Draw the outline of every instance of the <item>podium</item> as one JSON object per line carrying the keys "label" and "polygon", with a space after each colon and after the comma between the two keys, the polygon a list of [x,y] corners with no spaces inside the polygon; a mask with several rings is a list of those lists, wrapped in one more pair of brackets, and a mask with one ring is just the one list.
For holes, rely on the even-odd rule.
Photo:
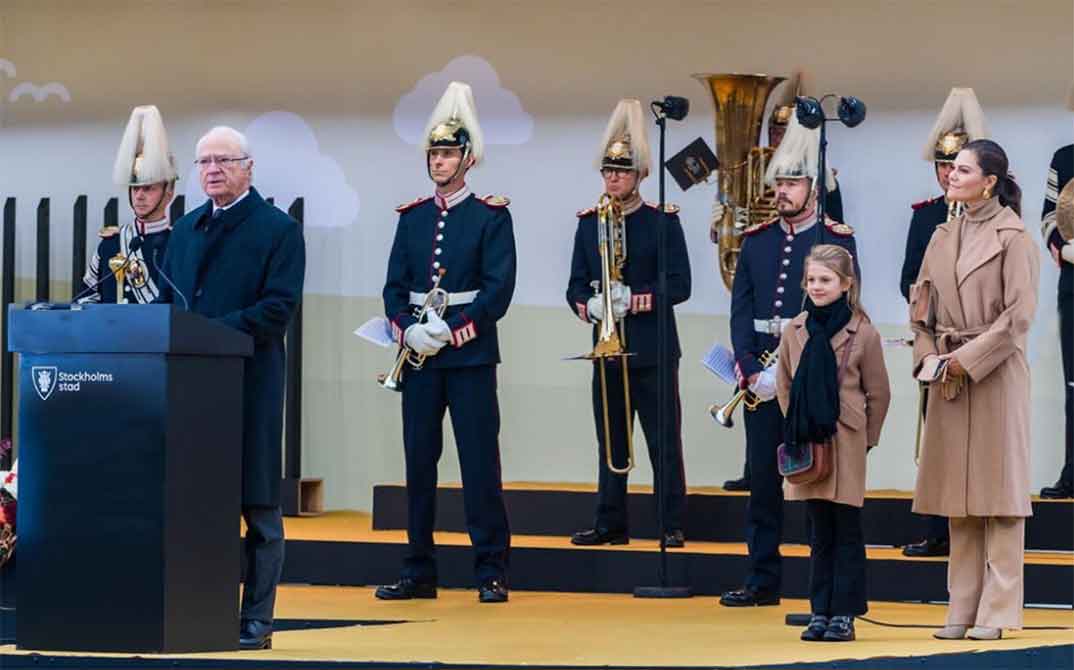
{"label": "podium", "polygon": [[193,652],[237,649],[239,632],[240,524],[243,358],[253,355],[251,337],[173,305],[88,305],[78,309],[31,310],[10,306],[8,347],[20,354],[17,434],[20,460],[17,648],[72,651]]}

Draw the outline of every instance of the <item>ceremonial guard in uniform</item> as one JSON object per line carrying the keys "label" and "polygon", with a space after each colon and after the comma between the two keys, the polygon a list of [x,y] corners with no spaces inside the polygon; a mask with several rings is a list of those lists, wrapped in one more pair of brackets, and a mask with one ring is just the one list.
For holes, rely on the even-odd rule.
{"label": "ceremonial guard in uniform", "polygon": [[[848,249],[855,260],[855,271],[860,275],[852,228],[828,218],[818,232],[816,214],[819,131],[804,129],[792,115],[784,138],[769,165],[765,179],[776,188],[778,217],[746,229],[733,283],[730,321],[732,342],[741,386],[750,390],[760,402],[753,411],[745,411],[744,421],[750,465],[751,492],[747,510],[746,532],[751,568],[742,589],[724,593],[719,602],[727,606],[774,605],[780,603],[781,577],[781,556],[779,550],[783,521],[783,489],[777,466],[777,449],[783,438],[784,420],[776,399],[776,366],[763,364],[766,353],[776,353],[783,330],[803,308],[802,280],[804,260],[814,244],[837,244]],[[828,186],[834,186],[833,175],[827,174]]]}
{"label": "ceremonial guard in uniform", "polygon": [[[785,135],[791,119],[795,113],[797,96],[809,96],[809,76],[801,69],[796,69],[789,80],[780,88],[767,124],[768,144],[767,151],[772,152],[778,149]],[[843,204],[838,181],[833,179],[836,171],[832,170],[832,188],[828,192],[825,202],[826,216],[836,222],[844,222]],[[724,484],[725,491],[749,491],[751,478],[749,452],[747,447],[743,475],[740,479],[727,480]],[[717,200],[713,210],[713,228],[710,232],[710,238],[716,243],[715,227],[723,215],[723,205]],[[741,225],[744,229],[750,223],[744,220]],[[767,190],[774,201],[775,193]]]}
{"label": "ceremonial guard in uniform", "polygon": [[110,226],[102,228],[98,233],[101,239],[83,278],[84,290],[80,302],[129,303],[150,303],[157,297],[159,276],[157,266],[163,261],[171,230],[168,212],[178,174],[160,113],[155,106],[140,106],[133,110],[117,153],[113,173],[113,182],[128,189],[128,199],[134,214],[134,220],[119,227]]}
{"label": "ceremonial guard in uniform", "polygon": [[389,260],[383,296],[386,313],[400,346],[423,358],[421,369],[406,368],[402,378],[402,411],[408,506],[408,548],[399,582],[376,589],[378,599],[435,598],[438,577],[433,538],[438,461],[442,451],[444,414],[449,408],[460,461],[467,526],[475,552],[475,571],[481,603],[508,601],[507,576],[510,534],[503,496],[498,438],[500,426],[497,392],[497,368],[500,358],[496,324],[508,311],[516,281],[516,251],[508,199],[499,196],[475,197],[466,185],[464,176],[483,158],[483,142],[470,86],[452,81],[433,112],[424,135],[427,171],[435,186],[435,194],[396,208],[400,216]]}
{"label": "ceremonial guard in uniform", "polygon": [[[636,100],[622,100],[616,107],[602,139],[597,163],[605,184],[600,206],[580,211],[566,296],[567,304],[582,322],[593,325],[594,354],[611,344],[611,332],[624,355],[614,355],[593,362],[593,406],[598,446],[599,498],[594,527],[573,534],[574,545],[623,544],[628,543],[627,473],[632,465],[632,436],[635,411],[639,415],[654,473],[655,495],[662,498],[666,547],[684,546],[685,482],[681,436],[678,366],[681,355],[673,308],[690,297],[691,279],[688,253],[676,206],[659,207],[643,202],[637,188],[650,170],[650,151],[641,103]],[[667,262],[667,294],[663,305],[654,293],[657,285],[658,226],[666,226]],[[663,413],[665,417],[662,468],[659,451],[658,367],[667,366]],[[658,319],[666,319],[667,346],[665,359],[658,358]],[[602,261],[609,265],[605,274]]]}
{"label": "ceremonial guard in uniform", "polygon": [[[901,273],[900,291],[908,302],[910,286],[915,282],[926,250],[936,227],[948,220],[955,206],[947,201],[948,178],[953,168],[953,161],[966,142],[987,137],[988,133],[984,115],[972,88],[953,88],[938,117],[926,143],[923,158],[933,163],[937,180],[943,194],[912,205],[913,214],[908,232],[904,260]],[[928,515],[927,520],[927,534],[923,541],[903,547],[902,553],[907,556],[946,556],[949,552],[949,528],[947,519],[941,516]],[[922,388],[922,412],[927,410],[927,387]]]}
{"label": "ceremonial guard in uniform", "polygon": [[[1061,347],[1065,393],[1065,462],[1059,479],[1053,486],[1045,487],[1040,492],[1042,498],[1060,499],[1074,497],[1074,179],[1074,144],[1063,146],[1055,152],[1050,166],[1042,217],[1042,239],[1060,269],[1058,285],[1058,307],[1060,318]],[[1068,100],[1068,108],[1074,112],[1074,87]]]}

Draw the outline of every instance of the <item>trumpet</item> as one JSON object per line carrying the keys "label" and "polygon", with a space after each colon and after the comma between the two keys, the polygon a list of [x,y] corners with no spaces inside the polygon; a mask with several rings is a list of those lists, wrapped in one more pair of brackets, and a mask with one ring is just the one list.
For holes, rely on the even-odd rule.
{"label": "trumpet", "polygon": [[[733,427],[734,423],[732,415],[734,411],[740,404],[744,404],[747,410],[754,411],[763,401],[747,388],[737,391],[728,402],[722,405],[718,404],[713,404],[709,406],[708,410],[713,419],[722,426],[729,428]],[[765,371],[778,362],[778,352],[771,352],[765,351],[759,359]]]}
{"label": "trumpet", "polygon": [[[622,475],[629,473],[635,466],[632,436],[632,411],[630,397],[628,358],[631,354],[626,351],[626,339],[622,320],[617,321],[614,317],[611,289],[613,282],[621,282],[627,257],[626,226],[620,202],[608,194],[603,194],[598,202],[597,210],[598,224],[598,245],[601,258],[601,282],[593,282],[597,290],[603,289],[602,298],[605,318],[600,322],[597,340],[592,352],[576,357],[577,359],[596,360],[598,364],[602,406],[606,464],[611,472]],[[605,361],[609,358],[619,358],[622,371],[626,430],[627,458],[625,465],[621,467],[616,465],[613,458]]]}
{"label": "trumpet", "polygon": [[[416,353],[403,342],[395,361],[389,372],[377,375],[378,384],[383,388],[398,392],[402,391],[404,383],[404,373],[408,364],[415,370],[421,370],[428,355]],[[435,278],[431,290],[427,293],[422,305],[415,310],[414,314],[420,324],[427,322],[430,312],[434,312],[441,318],[445,312],[449,302],[448,292],[440,287],[441,280],[446,272],[445,268],[440,268],[438,274]]]}

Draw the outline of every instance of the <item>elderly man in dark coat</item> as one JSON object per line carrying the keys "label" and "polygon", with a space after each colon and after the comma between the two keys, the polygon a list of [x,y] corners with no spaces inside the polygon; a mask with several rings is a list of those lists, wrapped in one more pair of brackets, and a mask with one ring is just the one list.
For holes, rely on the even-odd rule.
{"label": "elderly man in dark coat", "polygon": [[244,366],[242,514],[247,526],[246,547],[247,565],[241,611],[240,647],[246,649],[270,648],[275,594],[283,564],[284,540],[280,499],[282,422],[285,367],[284,335],[302,295],[305,266],[305,244],[299,224],[284,213],[266,202],[251,185],[253,162],[245,137],[233,128],[216,127],[199,140],[196,152],[201,184],[210,199],[176,222],[162,268],[174,285],[165,282],[157,301],[184,304],[189,310],[218,321],[254,337],[254,355]]}

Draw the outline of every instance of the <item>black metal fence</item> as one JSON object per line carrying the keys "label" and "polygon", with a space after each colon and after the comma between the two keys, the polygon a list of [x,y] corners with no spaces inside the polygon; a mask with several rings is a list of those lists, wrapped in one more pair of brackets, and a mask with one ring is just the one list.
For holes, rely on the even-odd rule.
{"label": "black metal fence", "polygon": [[[14,406],[14,355],[7,350],[8,306],[15,302],[16,198],[9,197],[4,201],[2,227],[2,254],[0,258],[0,329],[5,339],[0,356],[0,441],[13,442]],[[302,329],[302,308],[300,304],[287,334],[284,479],[299,480],[301,473]],[[52,235],[50,198],[40,198],[36,211],[35,302],[50,302],[50,256]],[[88,197],[80,194],[75,200],[73,207],[71,275],[71,296],[76,295],[81,289],[89,252],[87,243],[88,223]],[[102,211],[102,226],[118,226],[118,198],[110,198]],[[171,220],[176,222],[185,212],[185,197],[177,194],[169,208]],[[304,198],[298,197],[287,210],[300,224],[304,225]],[[0,469],[9,469],[16,450],[11,449],[4,452],[0,449]]]}

